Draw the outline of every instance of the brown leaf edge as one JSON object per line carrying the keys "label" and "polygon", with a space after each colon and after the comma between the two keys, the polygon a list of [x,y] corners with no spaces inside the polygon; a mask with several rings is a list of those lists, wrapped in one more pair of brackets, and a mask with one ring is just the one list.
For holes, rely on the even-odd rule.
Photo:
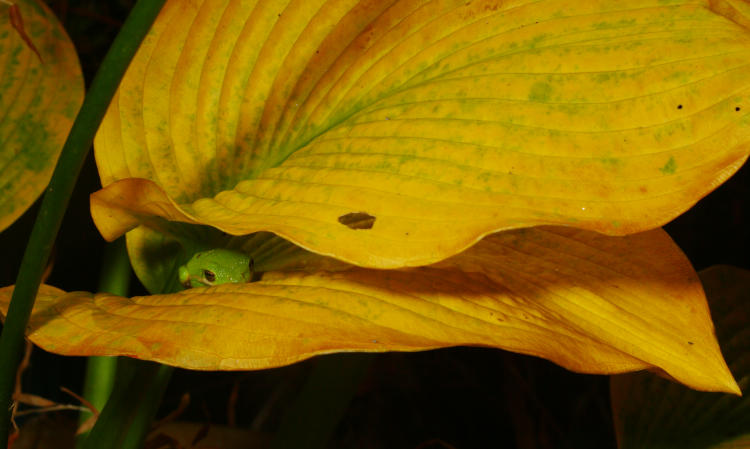
{"label": "brown leaf edge", "polygon": [[10,22],[13,27],[18,33],[21,38],[26,44],[36,55],[41,63],[44,63],[40,53],[27,33],[26,33],[20,8],[17,4],[9,2],[6,0],[0,0],[4,3],[9,5],[8,15],[9,15]]}

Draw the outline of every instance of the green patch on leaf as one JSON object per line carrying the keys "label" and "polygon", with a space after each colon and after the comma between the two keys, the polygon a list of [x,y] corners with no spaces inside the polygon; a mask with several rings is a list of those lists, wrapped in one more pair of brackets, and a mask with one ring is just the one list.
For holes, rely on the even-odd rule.
{"label": "green patch on leaf", "polygon": [[663,174],[674,174],[677,168],[677,165],[675,160],[674,157],[670,156],[669,160],[667,162],[660,170]]}
{"label": "green patch on leaf", "polygon": [[553,90],[552,86],[548,83],[542,82],[538,82],[533,84],[530,90],[528,97],[529,101],[542,102],[548,102],[551,96]]}
{"label": "green patch on leaf", "polygon": [[620,158],[614,157],[605,157],[601,159],[602,164],[609,167],[618,167],[622,165],[622,161]]}

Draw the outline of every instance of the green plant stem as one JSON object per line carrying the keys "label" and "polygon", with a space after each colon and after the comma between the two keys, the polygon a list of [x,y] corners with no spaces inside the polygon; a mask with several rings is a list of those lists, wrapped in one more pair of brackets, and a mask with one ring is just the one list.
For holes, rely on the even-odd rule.
{"label": "green plant stem", "polygon": [[170,378],[173,371],[173,367],[122,357],[119,360],[116,383],[111,395],[96,424],[83,444],[83,449],[138,449],[142,447]]}
{"label": "green plant stem", "polygon": [[[127,252],[125,238],[121,237],[105,247],[98,291],[105,292],[121,296],[128,296],[131,274],[131,268]],[[88,357],[83,390],[83,397],[89,401],[100,412],[104,407],[110,395],[114,384],[117,367],[117,357]],[[83,412],[79,418],[79,426],[91,417],[90,413]],[[76,447],[81,448],[84,438],[78,438]]]}
{"label": "green plant stem", "polygon": [[376,355],[365,353],[348,353],[323,356],[319,358],[301,392],[286,412],[270,446],[271,449],[323,449],[343,416]]}
{"label": "green plant stem", "polygon": [[[114,376],[114,384],[103,399],[103,407],[95,425],[89,434],[78,440],[76,447],[80,449],[106,448],[111,449],[137,449],[142,447],[174,369],[168,366],[122,357],[91,357],[89,368],[93,364],[106,363],[106,373],[97,373],[95,378],[104,377],[110,382]],[[130,277],[130,266],[124,237],[114,243],[119,243],[118,247],[112,247],[112,256],[109,260],[112,269],[105,270],[113,276],[103,276],[101,290],[119,294],[127,289],[127,282]],[[97,392],[98,396],[103,396],[104,392]]]}
{"label": "green plant stem", "polygon": [[[110,395],[113,388],[117,366],[117,357],[111,356],[92,356],[87,358],[83,392],[83,397],[93,406],[99,411],[103,409]],[[79,425],[84,423],[92,414],[88,412],[82,412],[79,418]]]}
{"label": "green plant stem", "polygon": [[46,191],[24,255],[0,340],[0,449],[6,449],[9,433],[11,396],[17,368],[21,357],[25,332],[42,276],[77,178],[85,158],[92,144],[94,136],[119,83],[136,51],[166,0],[138,0],[104,59],[97,73],[65,143],[50,183]]}

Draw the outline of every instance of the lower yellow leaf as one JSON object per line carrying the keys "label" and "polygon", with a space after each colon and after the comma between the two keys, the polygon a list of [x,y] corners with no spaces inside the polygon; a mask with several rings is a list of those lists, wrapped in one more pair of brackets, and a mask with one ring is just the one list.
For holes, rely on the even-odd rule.
{"label": "lower yellow leaf", "polygon": [[[318,354],[345,351],[413,351],[460,345],[488,346],[543,357],[572,370],[593,373],[615,373],[652,368],[694,388],[737,393],[738,389],[720,353],[702,288],[688,261],[661,229],[619,238],[574,229],[546,227],[495,234],[461,254],[432,266],[394,270],[377,270],[354,267],[343,271],[324,271],[309,263],[305,271],[266,272],[259,282],[190,289],[174,294],[125,298],[107,294],[67,293],[48,287],[41,290],[30,323],[28,338],[48,351],[72,355],[126,355],[194,369],[262,369],[291,363]],[[12,288],[0,289],[0,306],[6,309]]]}
{"label": "lower yellow leaf", "polygon": [[717,336],[733,374],[744,391],[744,397],[730,397],[720,394],[691,391],[645,373],[613,376],[611,380],[611,394],[614,423],[619,449],[638,449],[649,448],[670,449],[698,448],[713,449],[748,449],[750,445],[750,351],[750,271],[730,266],[713,266],[700,273],[716,325]]}

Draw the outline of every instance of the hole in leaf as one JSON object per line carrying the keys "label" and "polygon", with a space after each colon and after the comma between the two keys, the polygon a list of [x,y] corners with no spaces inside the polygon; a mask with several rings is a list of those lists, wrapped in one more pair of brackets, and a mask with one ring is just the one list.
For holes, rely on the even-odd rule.
{"label": "hole in leaf", "polygon": [[364,212],[357,212],[355,213],[349,213],[338,217],[338,221],[342,224],[352,229],[370,229],[373,227],[376,217],[370,215]]}
{"label": "hole in leaf", "polygon": [[682,109],[683,108],[683,104],[682,106],[681,104],[677,106],[678,109]]}
{"label": "hole in leaf", "polygon": [[735,111],[740,111],[741,109],[738,105],[736,108],[735,106]]}

